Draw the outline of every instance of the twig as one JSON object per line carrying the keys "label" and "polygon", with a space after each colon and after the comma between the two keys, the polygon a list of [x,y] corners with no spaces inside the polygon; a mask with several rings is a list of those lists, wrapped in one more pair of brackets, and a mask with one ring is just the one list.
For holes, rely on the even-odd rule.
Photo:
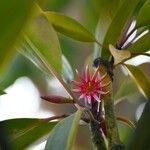
{"label": "twig", "polygon": [[52,103],[61,104],[68,104],[66,103],[72,104],[76,102],[72,99],[60,96],[54,95],[50,95],[48,96],[41,96],[42,99]]}
{"label": "twig", "polygon": [[49,117],[44,119],[44,121],[50,121],[63,118],[70,116],[68,115],[64,114],[59,116],[55,116]]}

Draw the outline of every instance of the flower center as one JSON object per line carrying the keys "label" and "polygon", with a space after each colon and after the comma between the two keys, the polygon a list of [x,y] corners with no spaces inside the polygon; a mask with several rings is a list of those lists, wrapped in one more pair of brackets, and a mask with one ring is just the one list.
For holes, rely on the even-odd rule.
{"label": "flower center", "polygon": [[89,82],[86,88],[86,90],[90,92],[93,91],[94,87],[92,86],[90,82]]}

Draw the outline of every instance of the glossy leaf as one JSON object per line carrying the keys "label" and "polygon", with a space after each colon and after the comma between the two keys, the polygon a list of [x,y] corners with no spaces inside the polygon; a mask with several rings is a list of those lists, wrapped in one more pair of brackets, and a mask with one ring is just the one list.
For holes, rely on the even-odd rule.
{"label": "glossy leaf", "polygon": [[64,15],[60,13],[47,11],[48,12],[44,12],[45,15],[51,24],[52,24],[56,31],[57,31],[67,36],[80,41],[87,42],[95,42],[95,37],[88,31],[79,23],[75,20],[70,17]]}
{"label": "glossy leaf", "polygon": [[131,1],[129,0],[125,0],[122,4],[120,8],[118,10],[110,25],[108,30],[104,39],[103,46],[104,46],[102,50],[102,56],[107,59],[110,57],[110,52],[106,49],[108,49],[108,46],[111,42],[111,44],[116,45],[118,40],[121,35],[121,33],[122,33],[125,26],[131,18],[132,15],[136,13],[138,13],[138,12],[142,6],[144,4],[145,0],[144,1],[140,0],[140,1],[135,0]]}
{"label": "glossy leaf", "polygon": [[50,150],[48,149],[55,150],[60,150],[61,147],[61,150],[70,150],[72,147],[74,140],[76,136],[77,131],[80,119],[83,111],[84,111],[83,109],[79,109],[76,113],[66,118],[59,122],[56,126],[51,132],[47,141],[46,145],[45,150]]}
{"label": "glossy leaf", "polygon": [[29,44],[27,41],[27,39],[24,39],[23,43],[22,44],[18,49],[19,52],[28,59],[39,69],[44,73],[47,75],[49,74],[49,71],[44,64],[41,59],[35,51]]}
{"label": "glossy leaf", "polygon": [[41,14],[42,15],[39,15],[34,18],[33,19],[27,30],[25,32],[27,36],[26,39],[27,43],[31,46],[32,49],[34,49],[35,53],[39,53],[43,58],[44,59],[50,64],[52,69],[53,68],[58,71],[57,72],[61,73],[61,51],[57,35],[53,28],[48,22],[46,18]]}
{"label": "glossy leaf", "polygon": [[[146,150],[150,149],[149,138],[150,140],[150,129],[149,131],[150,123],[149,115],[150,113],[150,101],[148,101],[144,109],[141,117],[138,122],[137,126],[132,137],[131,138],[131,139],[127,147],[127,150],[134,150],[132,149],[139,150]],[[139,138],[140,137],[142,138]]]}
{"label": "glossy leaf", "polygon": [[[111,22],[111,17],[110,19],[109,15],[105,14],[102,13],[100,16],[96,29],[96,32],[95,32],[97,40],[100,42],[98,43],[103,43],[104,38],[107,32],[107,30]],[[100,58],[102,51],[101,53],[102,47],[103,46],[101,46],[96,43],[95,42],[94,49],[94,59],[98,58],[99,56]],[[105,52],[107,52],[106,50]]]}
{"label": "glossy leaf", "polygon": [[134,52],[137,53],[135,52],[139,53],[148,51],[150,48],[150,43],[149,45],[150,38],[150,26],[148,30],[149,30],[149,32],[147,33],[139,39],[128,48],[128,50],[132,51],[130,52]]}
{"label": "glossy leaf", "polygon": [[149,81],[144,74],[138,67],[130,65],[125,64],[126,69],[128,70],[129,74],[133,79],[137,85],[138,88],[144,96],[148,99],[150,99],[150,83]]}
{"label": "glossy leaf", "polygon": [[[39,54],[36,54],[30,45],[25,41],[24,42],[20,48],[18,48],[19,52],[24,56],[28,58],[30,61],[34,63],[36,67],[38,67],[44,74],[45,72],[45,75],[49,76],[49,71],[47,67],[45,65],[41,60],[39,56],[37,55]],[[63,54],[62,56],[62,76],[66,83],[70,83],[71,79],[72,81],[74,77],[73,71],[67,59]]]}
{"label": "glossy leaf", "polygon": [[150,6],[150,1],[148,0],[146,2],[139,13],[138,17],[137,18],[137,22],[136,26],[138,27],[139,26],[143,26],[150,25],[150,12],[149,14]]}
{"label": "glossy leaf", "polygon": [[[99,11],[99,19],[96,29],[95,33],[96,37],[96,38],[99,42],[100,43],[102,44],[103,42],[108,29],[111,23],[113,18],[121,4],[122,4],[123,0],[117,1],[119,0],[100,0],[95,2],[97,6],[94,7],[98,7]],[[101,46],[96,43],[95,42],[94,49],[94,58],[100,57],[101,55],[102,46]],[[107,53],[106,49],[105,52]],[[109,51],[108,52],[109,54]]]}
{"label": "glossy leaf", "polygon": [[16,0],[12,1],[6,0],[1,0],[0,3],[0,34],[1,32],[0,39],[0,58],[1,62],[0,64],[0,68],[1,72],[3,70],[5,65],[8,64],[9,60],[13,55],[15,51],[14,47],[13,49],[14,44],[18,38],[19,33],[20,35],[21,30],[25,23],[29,15],[30,14],[31,14],[32,7],[34,3],[35,0]]}
{"label": "glossy leaf", "polygon": [[62,75],[66,83],[70,83],[71,79],[72,81],[74,77],[74,74],[70,64],[67,59],[63,54],[62,56],[62,63],[63,61],[62,68]]}
{"label": "glossy leaf", "polygon": [[122,100],[138,93],[138,90],[136,86],[132,80],[128,78],[125,80],[124,81],[121,85],[117,90],[117,91],[114,95],[115,104],[116,104]]}
{"label": "glossy leaf", "polygon": [[79,103],[77,99],[75,98],[70,89],[67,85],[63,80],[61,76],[62,70],[62,57],[61,59],[62,54],[61,52],[59,43],[57,35],[55,31],[51,25],[43,14],[41,14],[42,12],[43,11],[39,12],[39,8],[38,6],[38,11],[39,15],[36,16],[33,21],[25,32],[26,33],[24,37],[25,39],[25,40],[31,48],[30,50],[31,50],[34,56],[37,61],[38,65],[40,65],[41,68],[45,70],[45,72],[51,73],[57,78],[64,88],[70,97],[74,99],[77,103]]}
{"label": "glossy leaf", "polygon": [[11,147],[16,150],[23,149],[30,145],[30,144],[34,142],[45,135],[48,134],[57,123],[58,122],[49,122],[48,120],[40,119],[32,119],[23,118],[19,119],[14,119],[2,121],[0,123],[1,124],[5,125],[5,128],[8,134],[7,134],[9,141]]}

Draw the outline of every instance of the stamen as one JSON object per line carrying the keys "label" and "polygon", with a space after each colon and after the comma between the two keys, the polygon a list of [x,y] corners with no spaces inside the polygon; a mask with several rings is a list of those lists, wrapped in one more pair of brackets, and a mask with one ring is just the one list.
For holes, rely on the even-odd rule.
{"label": "stamen", "polygon": [[97,113],[99,112],[100,104],[100,102],[98,102]]}
{"label": "stamen", "polygon": [[109,92],[110,91],[105,91],[107,92],[101,91],[99,89],[98,93],[103,95],[107,95]]}
{"label": "stamen", "polygon": [[106,78],[107,74],[106,72],[101,78],[100,81],[102,81]]}
{"label": "stamen", "polygon": [[101,85],[101,89],[102,88],[109,86],[111,83],[111,81],[105,84]]}
{"label": "stamen", "polygon": [[90,81],[94,82],[96,79],[99,71],[98,68],[92,77],[92,80]]}

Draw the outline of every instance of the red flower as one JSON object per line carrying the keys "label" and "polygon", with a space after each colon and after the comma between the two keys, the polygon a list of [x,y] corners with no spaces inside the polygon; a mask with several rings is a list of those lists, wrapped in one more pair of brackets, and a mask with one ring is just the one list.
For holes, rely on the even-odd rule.
{"label": "red flower", "polygon": [[79,78],[80,78],[80,82],[74,81],[73,79],[72,83],[78,88],[76,89],[71,90],[75,93],[81,94],[79,98],[80,99],[85,98],[87,99],[89,104],[91,104],[91,100],[95,100],[99,102],[100,102],[100,97],[101,95],[105,95],[109,93],[109,91],[105,92],[102,90],[103,88],[108,86],[109,84],[110,86],[110,82],[106,84],[102,84],[102,82],[105,78],[107,74],[103,75],[105,76],[100,77],[98,70],[97,68],[96,72],[92,75],[94,76],[90,77],[89,68],[87,65],[85,72],[85,76],[83,77],[77,69],[76,72]]}

